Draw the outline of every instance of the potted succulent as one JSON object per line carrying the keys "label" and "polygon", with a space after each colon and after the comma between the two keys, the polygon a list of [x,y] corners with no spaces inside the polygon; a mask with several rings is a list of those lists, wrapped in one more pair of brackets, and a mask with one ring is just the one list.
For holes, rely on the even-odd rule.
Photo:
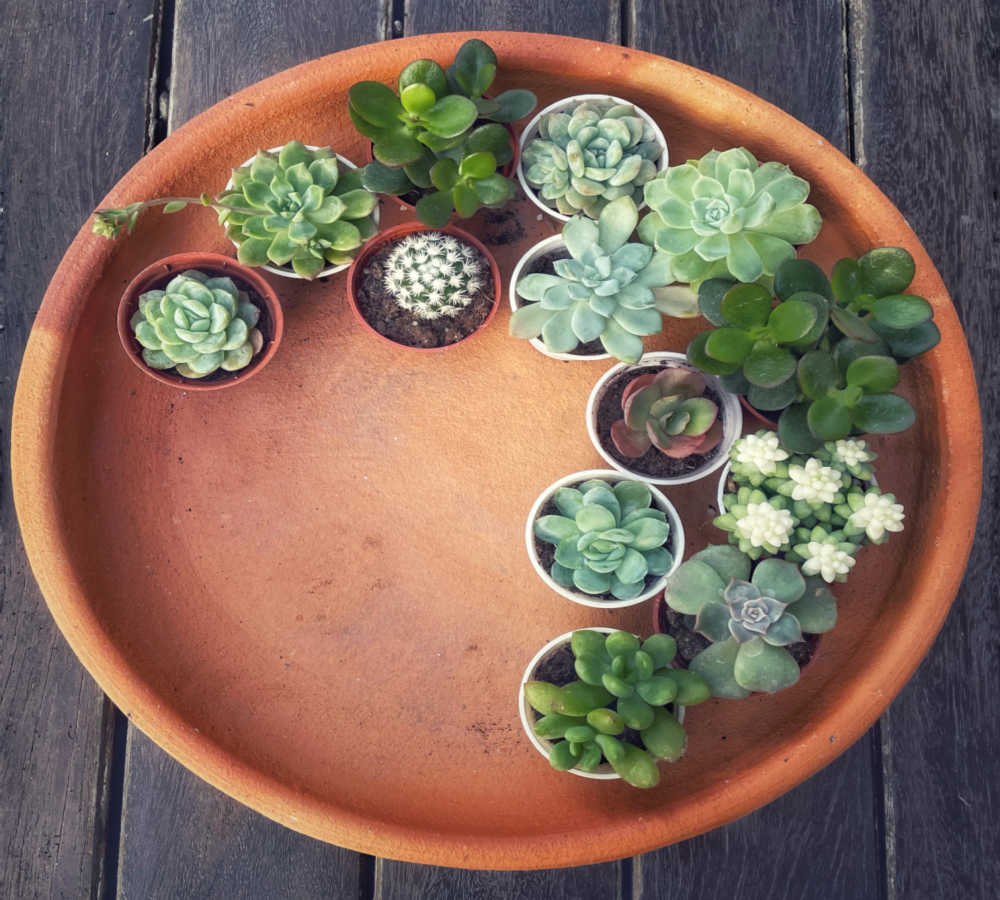
{"label": "potted succulent", "polygon": [[[560,359],[602,359],[601,349],[625,362],[637,362],[643,353],[642,337],[662,330],[662,313],[678,314],[674,298],[665,288],[671,281],[668,256],[641,243],[629,242],[639,217],[632,197],[621,197],[606,204],[596,222],[580,214],[567,221],[558,239],[549,239],[528,252],[517,265],[511,280],[510,301],[514,311],[509,324],[510,335],[530,340],[542,352]],[[548,255],[552,274],[541,269],[538,262]],[[572,355],[581,346],[585,353]],[[566,256],[552,259],[552,254]]]}
{"label": "potted succulent", "polygon": [[274,355],[283,333],[282,309],[272,288],[259,274],[220,254],[186,253],[164,258],[141,271],[127,287],[118,306],[117,327],[123,348],[135,365],[160,382],[187,390],[210,390],[230,386],[259,372]]}
{"label": "potted succulent", "polygon": [[443,227],[454,213],[465,219],[473,215],[479,207],[501,208],[515,195],[515,185],[503,172],[511,172],[517,146],[508,125],[528,115],[536,105],[535,95],[525,90],[508,90],[491,99],[485,96],[496,74],[498,61],[490,46],[474,38],[463,44],[447,71],[430,59],[418,59],[408,64],[399,75],[396,92],[380,82],[362,81],[351,86],[348,95],[349,112],[356,129],[372,141],[373,161],[363,169],[362,180],[367,189],[413,201],[418,218],[428,226]]}
{"label": "potted succulent", "polygon": [[905,292],[915,272],[911,255],[901,248],[885,247],[868,252],[859,259],[842,259],[834,266],[832,282],[812,261],[792,259],[780,265],[774,276],[774,299],[770,291],[757,284],[739,284],[716,277],[700,284],[699,307],[715,328],[696,336],[687,347],[688,359],[701,370],[719,375],[727,389],[745,396],[754,409],[780,414],[778,427],[783,445],[797,452],[811,452],[825,442],[863,433],[896,433],[911,426],[916,415],[908,400],[893,391],[900,379],[900,365],[936,345],[941,337],[926,299]]}
{"label": "potted succulent", "polygon": [[605,628],[594,628],[567,633],[548,643],[529,663],[520,686],[519,703],[522,724],[530,740],[556,770],[594,779],[623,779],[633,787],[650,788],[660,783],[659,761],[677,762],[685,752],[687,740],[683,727],[684,707],[705,701],[710,695],[707,683],[697,674],[671,667],[677,650],[673,638],[657,634],[641,642],[634,634]]}
{"label": "potted succulent", "polygon": [[644,205],[643,186],[654,178],[658,171],[667,168],[668,150],[661,130],[648,114],[624,100],[609,95],[587,94],[562,99],[541,110],[525,128],[521,138],[521,151],[517,174],[527,197],[546,213],[564,221],[580,213],[596,219],[607,203],[620,197],[630,196],[639,208]]}
{"label": "potted succulent", "polygon": [[715,471],[727,461],[729,448],[742,432],[742,414],[736,396],[724,390],[714,376],[700,373],[688,364],[683,354],[660,352],[646,354],[638,365],[619,364],[603,375],[594,386],[587,404],[587,426],[591,441],[608,464],[627,474],[640,477],[654,484],[680,484],[697,480]]}
{"label": "potted succulent", "polygon": [[831,629],[836,623],[836,600],[821,577],[804,577],[797,564],[769,557],[754,564],[750,557],[730,545],[710,545],[681,565],[669,580],[656,612],[656,630],[672,635],[678,642],[680,663],[706,680],[714,697],[740,699],[754,692],[774,693],[798,682],[801,669],[814,657],[819,635]]}
{"label": "potted succulent", "polygon": [[493,256],[481,242],[470,234],[452,227],[432,229],[418,223],[407,223],[390,228],[365,246],[354,262],[348,275],[348,298],[352,308],[364,326],[385,340],[414,349],[438,349],[459,343],[484,326],[494,316],[501,285],[499,269]]}
{"label": "potted succulent", "polygon": [[347,268],[357,249],[378,231],[377,197],[362,187],[354,164],[327,147],[308,147],[293,139],[282,147],[259,152],[234,171],[224,192],[217,197],[205,193],[197,197],[166,197],[134,202],[122,208],[97,210],[93,224],[93,232],[115,239],[124,231],[131,233],[141,212],[158,205],[169,215],[195,203],[214,209],[238,251],[238,260],[245,266],[261,267],[277,275],[308,279],[329,275]]}
{"label": "potted succulent", "polygon": [[678,566],[684,551],[684,529],[672,504],[660,491],[635,479],[621,479],[614,471],[590,470],[563,477],[541,492],[530,510],[525,531],[525,542],[532,565],[544,582],[561,595],[579,604],[599,608],[619,608],[645,602],[662,589],[668,575]]}
{"label": "potted succulent", "polygon": [[814,206],[805,203],[810,187],[807,181],[794,175],[786,165],[775,162],[760,164],[746,148],[734,148],[721,152],[714,149],[700,158],[668,169],[644,185],[645,200],[651,210],[639,224],[639,238],[669,256],[674,281],[689,283],[694,290],[706,279],[722,276],[749,283],[760,282],[768,286],[780,263],[795,257],[795,246],[812,242],[821,228],[821,216]]}

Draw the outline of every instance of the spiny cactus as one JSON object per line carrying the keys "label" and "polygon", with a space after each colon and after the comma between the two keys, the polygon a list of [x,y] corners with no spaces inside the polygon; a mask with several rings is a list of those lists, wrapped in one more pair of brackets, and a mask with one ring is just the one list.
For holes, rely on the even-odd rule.
{"label": "spiny cactus", "polygon": [[[676,641],[666,635],[654,635],[641,643],[634,635],[618,630],[606,636],[597,631],[583,630],[572,633],[571,645],[579,680],[560,686],[542,680],[525,683],[525,697],[531,707],[543,715],[534,725],[537,736],[556,742],[550,752],[550,763],[556,770],[578,769],[592,773],[605,759],[626,782],[641,789],[655,786],[659,781],[658,760],[676,761],[682,757],[686,747],[686,733],[678,720],[665,705],[686,706],[703,702],[711,695],[705,679],[687,671],[668,668],[676,653]],[[618,738],[628,729],[638,732],[645,750]]]}
{"label": "spiny cactus", "polygon": [[620,197],[631,197],[638,207],[643,201],[642,187],[657,175],[656,160],[664,153],[653,127],[637,114],[634,106],[607,101],[585,101],[565,111],[553,112],[542,117],[538,123],[539,136],[528,143],[524,150],[522,166],[526,180],[537,189],[541,200],[565,215],[584,214],[596,219],[607,203]]}
{"label": "spiny cactus", "polygon": [[653,445],[668,457],[678,458],[707,453],[722,441],[723,431],[717,404],[705,396],[706,380],[701,374],[680,368],[669,367],[657,372],[638,376],[627,385],[622,396],[624,418],[613,423],[610,430],[611,440],[622,455],[631,458],[641,458]]}
{"label": "spiny cactus", "polygon": [[556,547],[551,576],[560,585],[594,595],[610,593],[619,600],[631,600],[643,593],[646,575],[663,576],[673,567],[674,556],[665,548],[670,532],[665,513],[651,506],[652,494],[647,485],[634,481],[621,481],[612,486],[598,478],[581,483],[578,488],[559,488],[551,498],[560,515],[542,515],[532,526],[536,537]]}
{"label": "spiny cactus", "polygon": [[137,340],[143,346],[142,359],[151,368],[163,370],[174,368],[182,376],[194,379],[202,378],[217,370],[236,371],[245,367],[263,346],[263,336],[257,327],[260,311],[229,277],[211,277],[197,270],[188,270],[174,277],[163,290],[147,291],[139,297],[139,307],[129,322]]}
{"label": "spiny cactus", "polygon": [[425,231],[409,235],[399,242],[387,260],[384,278],[384,286],[402,308],[413,311],[419,318],[430,319],[454,315],[469,304],[485,283],[484,264],[480,253],[472,246],[449,235],[433,231]]}
{"label": "spiny cactus", "polygon": [[799,666],[785,647],[802,639],[803,633],[818,634],[831,629],[836,621],[836,600],[819,578],[805,578],[795,564],[777,559],[763,559],[753,570],[750,558],[732,546],[711,545],[681,565],[668,582],[664,598],[674,611],[693,618],[691,628],[713,642],[690,662],[689,670],[701,675],[711,687],[714,696],[738,699],[753,691],[773,693],[798,682]]}
{"label": "spiny cactus", "polygon": [[696,284],[716,276],[730,276],[744,283],[771,279],[781,263],[795,256],[794,246],[814,240],[822,224],[818,209],[804,202],[810,191],[809,183],[793,174],[787,165],[771,161],[761,165],[746,148],[735,148],[720,152],[714,149],[701,158],[671,167],[645,185],[644,197],[652,211],[639,223],[640,238],[670,256],[674,280]]}

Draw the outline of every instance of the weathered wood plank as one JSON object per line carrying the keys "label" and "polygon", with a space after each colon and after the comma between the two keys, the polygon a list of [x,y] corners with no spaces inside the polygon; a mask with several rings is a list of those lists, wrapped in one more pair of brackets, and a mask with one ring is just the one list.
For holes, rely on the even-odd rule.
{"label": "weathered wood plank", "polygon": [[1000,337],[1000,315],[990,287],[1000,278],[1000,165],[998,120],[1000,7],[975,0],[929,5],[916,17],[911,6],[900,0],[866,0],[851,4],[851,61],[855,79],[855,139],[860,164],[896,204],[922,240],[940,272],[962,318],[976,368],[984,426],[984,486],[978,534],[961,592],[929,656],[883,718],[889,897],[995,896],[1000,873],[996,823],[1000,815],[1000,724],[995,699],[1000,689],[997,649],[1000,644],[1000,573],[995,562],[995,542],[1000,523],[1000,362],[995,351]]}
{"label": "weathered wood plank", "polygon": [[[773,804],[733,824],[683,844],[639,857],[635,866],[637,891],[645,899],[735,895],[787,897],[879,897],[881,847],[877,835],[881,813],[873,768],[877,752],[877,736],[870,732],[839,760]],[[825,0],[793,4],[747,4],[732,0],[709,0],[695,5],[651,0],[636,0],[629,30],[634,46],[681,61],[725,78],[772,102],[806,123],[847,153],[849,149],[848,104],[845,88],[842,8]],[[781,847],[781,865],[764,848]],[[795,842],[787,841],[790,823],[794,823]],[[851,865],[843,866],[845,852],[851,853]]]}
{"label": "weathered wood plank", "polygon": [[426,0],[405,0],[404,30],[406,35],[463,30],[515,30],[568,35],[618,43],[620,36],[620,0],[572,0],[568,2],[553,2],[549,0],[481,0],[474,5]]}
{"label": "weathered wood plank", "polygon": [[[118,881],[120,896],[131,898],[194,896],[260,897],[356,897],[370,894],[371,859],[321,843],[277,825],[212,788],[184,769],[138,732],[130,728]],[[166,94],[160,99],[171,130],[240,88],[296,64],[333,52],[380,39],[385,35],[387,4],[341,4],[334,7],[319,0],[257,0],[253,3],[221,4],[198,0],[177,0],[173,20],[164,31],[163,64],[170,60],[171,70],[160,75]]]}
{"label": "weathered wood plank", "polygon": [[[66,246],[101,197],[142,152],[146,77],[152,4],[107,0],[101,3],[52,0],[43,5],[21,2],[4,4],[0,66],[0,290],[0,468],[8,470],[10,411],[20,360],[37,306]],[[7,477],[0,491],[0,821],[0,894],[6,897],[85,897],[100,891],[102,879],[104,807],[102,740],[107,711],[101,692],[76,660],[50,617],[28,567],[19,535]]]}

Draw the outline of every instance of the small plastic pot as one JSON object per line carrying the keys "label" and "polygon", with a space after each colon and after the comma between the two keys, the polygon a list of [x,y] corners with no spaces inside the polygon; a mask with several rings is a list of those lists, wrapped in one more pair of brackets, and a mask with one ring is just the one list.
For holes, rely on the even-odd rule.
{"label": "small plastic pot", "polygon": [[[547,487],[538,497],[532,506],[525,526],[525,542],[531,564],[541,579],[558,594],[578,604],[599,609],[617,609],[637,605],[644,602],[663,590],[667,580],[679,566],[684,554],[684,532],[683,525],[674,507],[662,492],[642,479],[631,476],[624,476],[617,471],[595,469],[582,471],[563,477]],[[668,548],[675,559],[669,571],[655,580],[642,594],[632,600],[601,600],[595,596],[567,588],[557,583],[541,564],[535,546],[534,523],[540,512],[559,488],[577,485],[591,479],[599,479],[615,483],[623,481],[635,481],[645,484],[652,493],[653,505],[665,513],[670,530]]]}
{"label": "small plastic pot", "polygon": [[[538,112],[530,121],[521,134],[518,158],[517,177],[526,196],[543,212],[561,221],[568,221],[570,217],[545,203],[527,181],[523,168],[523,152],[528,143],[538,136],[539,126],[542,117],[553,112],[559,112],[588,101],[609,103],[613,105],[632,105],[638,116],[651,126],[662,149],[658,162],[659,171],[664,171],[669,165],[669,153],[666,141],[661,130],[654,120],[641,108],[627,100],[605,94],[580,94],[557,101]],[[640,209],[646,206],[644,202],[638,205]]]}
{"label": "small plastic pot", "polygon": [[726,511],[724,506],[723,499],[726,492],[725,487],[731,471],[732,461],[727,459],[725,466],[721,470],[719,481],[717,487],[717,494],[716,499],[717,503],[718,515],[723,515]]}
{"label": "small plastic pot", "polygon": [[[701,373],[687,362],[685,354],[665,351],[648,353],[637,363],[621,363],[608,370],[597,382],[592,390],[587,404],[586,415],[588,433],[594,446],[607,463],[624,474],[654,484],[663,485],[684,484],[699,480],[715,471],[727,461],[729,449],[741,434],[743,421],[741,409],[736,395],[725,391],[717,377]],[[598,410],[610,384],[623,373],[631,369],[641,370],[657,364],[663,368],[681,368],[704,375],[708,385],[720,397],[720,411],[723,421],[723,439],[715,456],[696,470],[682,475],[658,478],[629,468],[614,457],[601,441],[597,429]]]}
{"label": "small plastic pot", "polygon": [[[158,382],[188,391],[210,391],[229,387],[246,380],[261,370],[274,356],[283,334],[283,311],[273,288],[257,271],[221,254],[198,252],[187,252],[166,257],[143,269],[126,288],[117,309],[117,330],[122,347],[135,365]],[[264,338],[264,345],[247,366],[235,372],[216,372],[202,379],[187,378],[172,370],[155,370],[146,365],[142,358],[142,348],[132,332],[130,321],[138,306],[140,296],[147,291],[160,289],[178,274],[193,268],[211,275],[229,277],[242,289],[252,291],[260,302],[261,316],[258,326]]]}
{"label": "small plastic pot", "polygon": [[[565,250],[565,243],[561,235],[555,235],[541,241],[530,248],[519,260],[510,278],[508,296],[511,309],[515,311],[523,305],[516,293],[516,286],[522,274],[529,274],[525,271],[540,257],[554,251]],[[550,351],[541,338],[532,338],[529,342],[536,350],[551,358],[564,361],[584,361],[603,360],[612,358],[610,353],[586,354],[562,353]]]}
{"label": "small plastic pot", "polygon": [[[284,277],[310,281],[336,274],[349,268],[351,264],[345,263],[340,265],[330,266],[323,269],[312,278],[308,279],[297,273],[290,266],[277,266],[267,265],[258,267],[268,272]],[[352,161],[334,151],[337,161],[351,169],[359,168]],[[372,215],[376,224],[379,224],[380,212],[377,203]],[[256,154],[242,163],[240,167],[250,165],[255,158]],[[269,148],[266,152],[272,153],[280,151],[282,146]],[[231,190],[234,186],[231,178],[227,181],[226,189]],[[313,151],[318,149],[318,145],[305,145],[308,150]],[[231,241],[238,250],[239,245],[235,241]],[[229,229],[227,224],[225,228],[228,237]]]}
{"label": "small plastic pot", "polygon": [[[568,632],[552,640],[539,650],[529,663],[521,680],[518,697],[519,714],[523,729],[531,742],[539,752],[548,760],[555,742],[540,737],[534,732],[535,712],[525,698],[525,684],[532,680],[536,670],[544,659],[551,653],[570,643],[573,632]],[[575,768],[568,770],[571,774],[594,780],[616,780],[621,778],[608,763],[604,762],[593,772],[586,772]],[[677,719],[682,725],[685,717],[685,707],[672,705],[670,709]],[[585,629],[606,634],[611,633],[617,629],[596,626]]]}
{"label": "small plastic pot", "polygon": [[[433,228],[418,222],[409,222],[393,226],[377,234],[361,248],[350,267],[347,278],[347,293],[349,304],[356,317],[365,329],[387,343],[413,351],[426,352],[439,352],[459,345],[480,332],[495,316],[502,289],[500,270],[494,257],[482,242],[467,232],[449,225],[441,228]],[[357,296],[362,274],[370,258],[388,243],[395,242],[408,235],[419,231],[435,231],[450,235],[475,247],[488,262],[494,293],[493,305],[483,322],[472,332],[455,342],[436,347],[414,347],[397,341],[376,330],[365,318],[360,309]]]}

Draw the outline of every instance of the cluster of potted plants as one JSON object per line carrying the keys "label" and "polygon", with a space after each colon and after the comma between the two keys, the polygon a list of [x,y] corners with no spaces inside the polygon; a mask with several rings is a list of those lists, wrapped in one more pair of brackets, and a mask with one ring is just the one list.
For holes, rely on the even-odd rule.
{"label": "cluster of potted plants", "polygon": [[[516,193],[514,174],[528,197],[560,230],[525,253],[509,278],[510,334],[562,361],[618,360],[595,384],[585,408],[589,436],[609,468],[572,473],[544,489],[529,512],[525,528],[526,553],[540,578],[558,595],[589,608],[614,610],[656,599],[655,633],[646,638],[607,628],[584,628],[549,641],[529,664],[521,683],[520,713],[527,735],[555,769],[647,788],[659,782],[659,761],[677,761],[685,751],[684,709],[713,697],[734,699],[791,688],[838,616],[831,585],[848,579],[860,549],[902,529],[903,508],[879,488],[864,434],[897,433],[914,423],[914,409],[895,389],[902,364],[935,346],[939,336],[928,301],[907,292],[915,270],[907,251],[886,246],[836,264],[830,275],[795,254],[821,231],[820,211],[807,202],[811,186],[781,162],[760,162],[745,148],[725,149],[670,167],[667,143],[654,119],[624,98],[589,94],[560,99],[535,115],[518,138],[512,126],[535,110],[536,96],[522,89],[489,95],[499,62],[487,43],[471,39],[446,69],[434,60],[416,59],[401,70],[394,88],[371,80],[353,84],[346,101],[354,128],[370,141],[372,159],[362,168],[329,148],[289,141],[242,162],[219,194],[160,198],[97,211],[93,230],[110,238],[132,230],[142,210],[158,206],[170,214],[194,203],[212,208],[236,249],[236,257],[191,253],[162,260],[135,276],[118,307],[118,333],[132,360],[159,381],[191,390],[224,387],[255,373],[273,357],[283,331],[280,300],[257,268],[282,277],[321,279],[347,269],[348,302],[371,333],[400,346],[431,349],[457,344],[489,323],[504,287],[495,260],[479,239],[449,223],[508,203]],[[701,548],[686,562],[684,526],[663,489],[703,478],[721,468],[716,525],[727,541]],[[701,317],[711,324],[680,353],[644,353],[643,339],[664,329],[664,317]],[[378,195],[391,195],[412,209],[417,220],[379,232]],[[742,406],[773,428],[743,436]]]}

